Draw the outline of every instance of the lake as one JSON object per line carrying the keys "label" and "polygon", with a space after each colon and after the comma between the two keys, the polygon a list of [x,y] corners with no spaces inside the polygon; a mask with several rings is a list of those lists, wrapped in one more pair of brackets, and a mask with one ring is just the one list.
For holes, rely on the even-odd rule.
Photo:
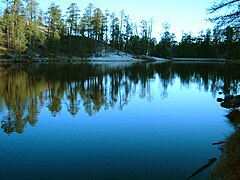
{"label": "lake", "polygon": [[[225,94],[238,94],[240,90],[240,64],[219,63],[175,62],[158,63],[138,63],[121,65],[106,63],[56,64],[40,64],[10,66],[6,65],[0,68],[0,121],[1,125],[0,140],[0,180],[19,179],[29,180],[36,179],[72,179],[90,180],[131,179],[143,180],[168,179],[185,179],[206,163],[212,158],[218,158],[221,153],[217,146],[212,146],[213,143],[223,140],[235,130],[226,117],[229,110],[222,108],[216,99],[223,98]],[[211,167],[196,175],[193,179],[207,179],[214,167]]]}

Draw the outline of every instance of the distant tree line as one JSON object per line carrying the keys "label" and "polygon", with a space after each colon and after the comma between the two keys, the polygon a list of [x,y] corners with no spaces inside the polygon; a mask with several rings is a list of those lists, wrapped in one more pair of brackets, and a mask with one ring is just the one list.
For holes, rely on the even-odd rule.
{"label": "distant tree line", "polygon": [[[208,29],[204,34],[203,30],[198,37],[193,37],[190,33],[184,34],[181,41],[177,42],[174,34],[170,32],[170,26],[167,22],[163,24],[163,30],[159,42],[152,36],[153,20],[142,20],[139,26],[130,20],[132,19],[122,10],[118,15],[107,10],[103,11],[90,3],[82,13],[76,3],[71,3],[67,9],[67,13],[63,14],[59,6],[52,2],[46,13],[41,10],[38,3],[34,0],[4,0],[5,6],[0,15],[0,45],[6,47],[8,50],[16,53],[31,52],[41,49],[55,54],[62,53],[70,55],[75,51],[82,51],[82,56],[87,56],[95,54],[100,56],[103,51],[107,51],[108,47],[114,48],[119,52],[121,51],[133,54],[140,57],[149,56],[154,56],[167,58],[178,57],[222,57],[234,59],[240,59],[240,53],[239,16],[239,5],[236,13],[228,16],[215,17],[209,20],[217,23],[222,22],[221,26],[217,26],[212,30]],[[235,3],[239,4],[240,0],[236,0],[230,4],[218,4],[209,9],[210,14],[226,6],[230,6],[236,9]],[[239,20],[226,21],[227,18],[234,18]],[[223,28],[223,24],[228,25]]]}

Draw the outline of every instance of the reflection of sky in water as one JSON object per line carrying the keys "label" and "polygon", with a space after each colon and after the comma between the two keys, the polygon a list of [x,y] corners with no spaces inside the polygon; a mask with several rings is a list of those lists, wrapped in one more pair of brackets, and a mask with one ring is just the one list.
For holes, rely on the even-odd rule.
{"label": "reflection of sky in water", "polygon": [[[224,116],[226,113],[219,105],[209,91],[199,90],[198,85],[190,82],[189,86],[181,85],[179,78],[174,79],[172,85],[168,85],[167,92],[163,92],[163,88],[158,76],[155,76],[146,87],[150,87],[150,93],[143,99],[141,83],[137,85],[135,91],[127,104],[120,111],[117,105],[113,108],[106,110],[102,107],[100,111],[90,116],[86,112],[82,106],[75,118],[68,113],[66,105],[62,104],[62,110],[54,118],[46,107],[41,108],[37,124],[33,127],[28,127],[24,129],[24,133],[20,135],[14,133],[9,136],[1,133],[1,138],[0,147],[1,151],[0,160],[1,167],[0,172],[4,179],[11,179],[20,173],[20,177],[40,178],[44,177],[62,179],[153,179],[184,179],[201,166],[207,162],[210,158],[219,156],[219,152],[217,147],[211,146],[212,143],[225,138],[231,131],[225,120]],[[199,178],[205,178],[211,172],[208,170],[199,175]]]}

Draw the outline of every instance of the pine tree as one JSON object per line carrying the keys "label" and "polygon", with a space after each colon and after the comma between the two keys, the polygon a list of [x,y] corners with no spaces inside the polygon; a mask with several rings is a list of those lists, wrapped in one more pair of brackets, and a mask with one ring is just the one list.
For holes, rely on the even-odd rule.
{"label": "pine tree", "polygon": [[4,18],[0,17],[0,45],[1,47],[4,43],[4,39],[3,26],[3,19]]}
{"label": "pine tree", "polygon": [[27,41],[25,27],[26,22],[21,17],[18,21],[17,25],[16,26],[15,37],[12,39],[14,39],[13,44],[14,51],[20,53],[24,52],[27,48]]}
{"label": "pine tree", "polygon": [[61,40],[61,38],[58,32],[56,31],[55,30],[52,41],[53,45],[52,43],[53,51],[55,53],[56,53],[60,50],[61,46],[60,38]]}
{"label": "pine tree", "polygon": [[62,21],[61,16],[62,16],[61,9],[60,10],[59,5],[57,5],[54,3],[52,3],[48,9],[48,10],[46,14],[47,18],[48,32],[48,38],[50,38],[54,36],[55,31],[59,31],[61,26],[61,19]]}
{"label": "pine tree", "polygon": [[100,8],[96,8],[94,11],[94,14],[92,18],[93,30],[95,40],[101,41],[103,40],[104,26],[106,19]]}
{"label": "pine tree", "polygon": [[98,50],[97,47],[97,41],[99,41],[103,42],[104,31],[106,18],[100,8],[96,8],[94,11],[94,14],[92,18],[93,29],[93,33],[95,41],[95,50],[96,48],[99,52],[101,57],[102,46],[102,44],[101,42],[98,46]]}
{"label": "pine tree", "polygon": [[89,3],[88,7],[85,10],[85,14],[84,12],[83,16],[81,20],[81,23],[83,23],[83,26],[81,28],[81,32],[84,33],[84,31],[87,31],[87,36],[88,38],[92,37],[93,33],[92,34],[93,28],[92,20],[94,9],[94,7],[92,3]]}
{"label": "pine tree", "polygon": [[73,32],[76,36],[77,35],[78,27],[78,22],[80,18],[80,14],[79,13],[80,11],[76,3],[71,3],[71,4],[68,8],[67,15],[68,13],[67,22],[70,30],[69,31],[69,35],[72,36]]}
{"label": "pine tree", "polygon": [[125,32],[123,32],[125,44],[125,53],[129,52],[128,51],[129,42],[131,35],[132,37],[133,31],[133,27],[131,26],[133,26],[131,22],[130,24],[130,19],[129,15],[126,15],[124,19]]}
{"label": "pine tree", "polygon": [[6,44],[8,45],[6,45],[9,51],[11,48],[11,32],[12,18],[10,14],[10,7],[12,3],[12,1],[8,0],[4,0],[6,1],[2,1],[5,2],[6,5],[3,16],[3,28],[4,28],[3,30],[6,35]]}
{"label": "pine tree", "polygon": [[85,17],[82,17],[80,21],[80,32],[81,36],[85,36],[85,32],[87,31],[87,23]]}
{"label": "pine tree", "polygon": [[123,9],[120,13],[120,25],[119,30],[120,32],[119,36],[118,51],[118,55],[121,49],[123,44],[123,22],[125,14]]}
{"label": "pine tree", "polygon": [[11,15],[10,13],[11,19],[11,40],[12,48],[14,52],[18,52],[19,53],[24,52],[27,48],[26,31],[25,27],[26,23],[24,13],[24,8],[22,3],[21,0],[14,0],[11,6],[11,11],[10,9]]}
{"label": "pine tree", "polygon": [[55,5],[55,3],[52,3],[50,7],[49,6],[48,10],[46,14],[47,15],[48,33],[48,45],[51,51],[55,53],[60,50],[61,42],[60,40],[61,38],[59,33],[62,32],[62,28],[64,23],[63,22],[61,12],[61,10],[58,5]]}
{"label": "pine tree", "polygon": [[27,30],[26,35],[27,33],[28,45],[30,46],[35,45],[38,40],[40,31],[39,29],[38,12],[38,3],[34,0],[25,0],[26,4],[26,12],[27,28],[26,28]]}
{"label": "pine tree", "polygon": [[141,29],[141,37],[142,35],[141,40],[140,46],[141,48],[141,54],[143,55],[147,55],[148,51],[148,39],[149,41],[148,36],[148,22],[146,20],[142,20],[141,23],[140,27]]}
{"label": "pine tree", "polygon": [[118,48],[119,39],[120,33],[120,29],[119,20],[115,15],[115,13],[112,13],[110,17],[111,24],[110,29],[111,38],[110,43],[113,47]]}
{"label": "pine tree", "polygon": [[158,44],[160,52],[160,57],[168,58],[172,58],[173,56],[173,48],[175,41],[174,42],[175,37],[175,34],[171,34],[169,31],[170,27],[170,24],[166,22],[164,24],[163,22],[163,27],[164,31],[161,36],[161,38],[159,44]]}
{"label": "pine tree", "polygon": [[80,11],[77,5],[75,4],[77,3],[71,3],[71,4],[68,8],[67,14],[68,14],[67,20],[66,20],[69,27],[68,26],[69,30],[69,54],[71,54],[72,44],[72,39],[73,31],[76,37],[78,30],[78,22],[80,18],[80,14],[79,13]]}
{"label": "pine tree", "polygon": [[103,24],[104,28],[103,26],[104,33],[103,33],[105,36],[104,41],[105,39],[104,47],[105,45],[105,54],[107,51],[107,46],[109,42],[109,18],[110,14],[108,10],[106,8],[105,12],[105,16],[104,25]]}

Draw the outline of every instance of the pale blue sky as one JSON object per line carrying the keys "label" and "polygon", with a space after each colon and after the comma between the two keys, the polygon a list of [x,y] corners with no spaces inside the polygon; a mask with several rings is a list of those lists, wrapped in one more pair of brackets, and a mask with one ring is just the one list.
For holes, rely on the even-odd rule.
{"label": "pale blue sky", "polygon": [[56,4],[60,6],[64,14],[67,7],[73,2],[77,3],[78,6],[81,10],[81,15],[85,10],[85,9],[90,2],[94,4],[96,8],[99,7],[103,10],[107,9],[118,14],[122,10],[124,10],[126,14],[129,14],[130,18],[135,22],[139,24],[141,20],[148,20],[152,18],[154,19],[153,29],[154,28],[153,36],[159,39],[160,34],[162,30],[162,22],[169,22],[171,26],[170,31],[176,34],[178,40],[180,40],[183,32],[191,32],[196,36],[201,30],[205,30],[208,28],[212,28],[214,25],[204,20],[207,19],[206,9],[212,5],[215,0],[145,0],[147,1],[139,0],[80,0],[76,1],[72,0],[59,0],[55,1],[47,0],[37,0],[41,8],[45,11],[52,1],[56,3]]}

